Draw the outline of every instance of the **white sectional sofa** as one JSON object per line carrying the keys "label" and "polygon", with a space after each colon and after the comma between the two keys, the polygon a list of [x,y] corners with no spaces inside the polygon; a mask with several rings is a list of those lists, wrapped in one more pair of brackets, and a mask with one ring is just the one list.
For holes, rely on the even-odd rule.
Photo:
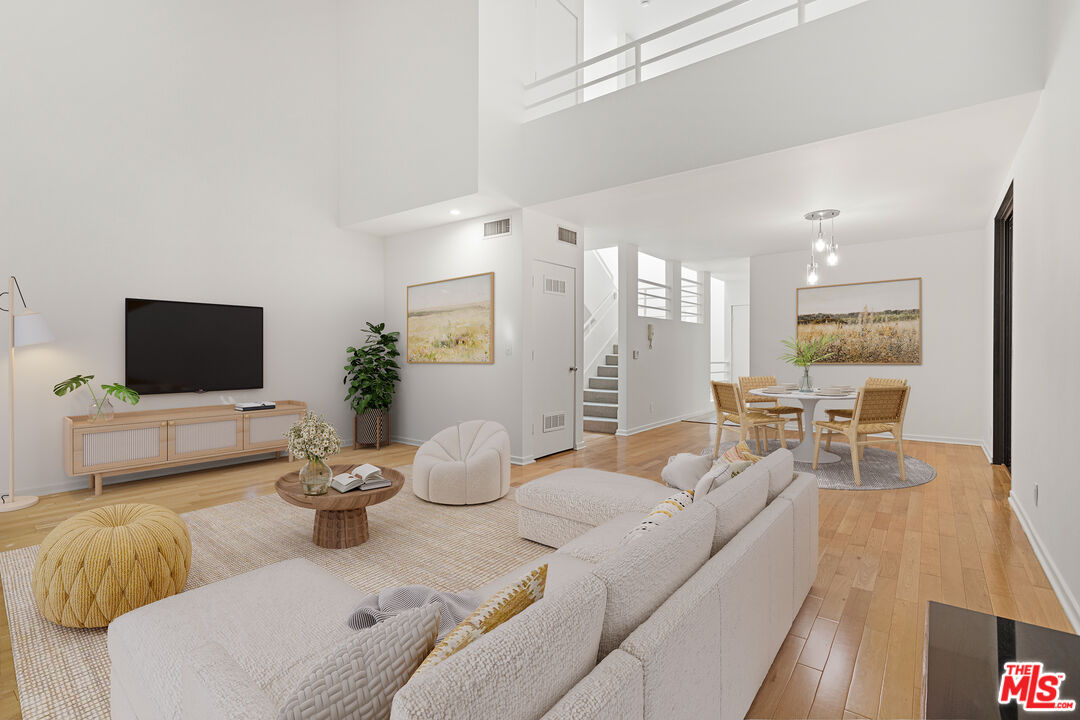
{"label": "white sectional sofa", "polygon": [[[627,530],[673,490],[642,478],[582,469],[566,470],[531,482],[517,491],[521,535],[559,549],[487,584],[480,593],[491,593],[542,562],[549,563],[545,598],[444,662],[413,678],[394,697],[391,717],[397,720],[512,719],[580,720],[609,719],[743,718],[815,576],[817,564],[817,485],[812,475],[793,475],[791,454],[777,451],[634,543],[620,543]],[[304,560],[292,560],[190,591],[127,613],[109,626],[113,719],[185,718],[242,720],[275,717],[286,694],[317,660],[350,632],[344,620],[363,594]],[[318,590],[318,609],[310,607],[313,587]]]}

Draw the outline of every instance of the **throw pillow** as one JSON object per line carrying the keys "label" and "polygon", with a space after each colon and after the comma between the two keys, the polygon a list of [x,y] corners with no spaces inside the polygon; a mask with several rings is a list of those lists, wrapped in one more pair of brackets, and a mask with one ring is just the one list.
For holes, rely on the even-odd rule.
{"label": "throw pillow", "polygon": [[671,457],[661,472],[661,478],[668,486],[682,490],[692,490],[699,480],[709,469],[712,464],[712,460],[710,454],[697,455],[689,453],[680,453]]}
{"label": "throw pillow", "polygon": [[482,604],[455,628],[433,649],[416,670],[417,674],[427,670],[448,658],[485,634],[490,632],[503,623],[509,620],[543,597],[546,583],[548,565],[545,563],[522,578],[500,590]]}
{"label": "throw pillow", "polygon": [[304,718],[356,718],[360,720],[384,720],[390,717],[391,704],[395,694],[408,680],[434,645],[439,623],[440,605],[432,604],[404,612],[367,630],[353,634],[314,667],[286,699],[279,715],[280,720],[300,720]]}
{"label": "throw pillow", "polygon": [[745,461],[749,461],[754,464],[762,458],[753,454],[745,440],[741,440],[738,444],[730,448],[721,455],[721,458],[730,463]]}
{"label": "throw pillow", "polygon": [[694,489],[694,498],[702,498],[714,489],[721,485],[732,477],[731,469],[733,465],[722,459],[718,459],[713,465],[711,469],[702,477]]}
{"label": "throw pillow", "polygon": [[687,490],[668,497],[651,510],[639,524],[626,533],[621,544],[626,544],[648,533],[676,514],[692,504],[695,493],[695,490]]}

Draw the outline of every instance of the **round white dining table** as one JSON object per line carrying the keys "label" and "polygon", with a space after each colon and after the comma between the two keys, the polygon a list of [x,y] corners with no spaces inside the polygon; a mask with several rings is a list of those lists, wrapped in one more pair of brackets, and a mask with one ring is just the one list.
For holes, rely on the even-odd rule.
{"label": "round white dining table", "polygon": [[[804,438],[799,445],[791,450],[796,462],[812,463],[814,456],[814,420],[817,403],[822,400],[846,401],[853,401],[857,399],[857,392],[853,392],[843,395],[826,395],[815,392],[794,391],[779,393],[766,392],[760,389],[750,390],[751,394],[767,399],[799,401],[804,410]],[[818,464],[836,463],[841,460],[840,456],[822,449],[819,454]]]}

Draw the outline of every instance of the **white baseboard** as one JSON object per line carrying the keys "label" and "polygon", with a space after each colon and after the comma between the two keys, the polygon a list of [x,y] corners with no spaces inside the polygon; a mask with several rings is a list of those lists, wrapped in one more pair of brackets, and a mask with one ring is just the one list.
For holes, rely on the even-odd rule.
{"label": "white baseboard", "polygon": [[661,427],[683,421],[703,414],[710,411],[710,409],[701,409],[674,417],[628,429],[618,429],[615,434],[616,436],[625,437]]}
{"label": "white baseboard", "polygon": [[986,442],[980,442],[980,447],[983,451],[989,464],[993,464],[992,452]]}
{"label": "white baseboard", "polygon": [[923,442],[929,442],[945,444],[962,445],[977,446],[981,448],[983,445],[983,441],[979,439],[969,438],[960,438],[944,436],[921,435],[905,433],[903,440],[907,440]]}
{"label": "white baseboard", "polygon": [[1040,563],[1049,580],[1056,595],[1063,608],[1066,615],[1074,630],[1080,630],[1080,604],[1065,582],[1056,564],[1046,550],[1044,545],[1021,504],[1010,490],[1009,502],[1031,544]]}

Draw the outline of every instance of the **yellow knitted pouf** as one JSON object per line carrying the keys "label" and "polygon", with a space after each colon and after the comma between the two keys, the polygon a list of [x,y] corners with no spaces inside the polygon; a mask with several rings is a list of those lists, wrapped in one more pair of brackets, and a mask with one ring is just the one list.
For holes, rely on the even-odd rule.
{"label": "yellow knitted pouf", "polygon": [[190,567],[191,545],[187,527],[177,514],[163,507],[146,504],[120,504],[86,511],[61,522],[46,538],[39,548],[33,571],[33,592],[39,608],[47,619],[64,626],[82,628],[107,626],[113,619],[131,610],[177,593],[184,587]]}

